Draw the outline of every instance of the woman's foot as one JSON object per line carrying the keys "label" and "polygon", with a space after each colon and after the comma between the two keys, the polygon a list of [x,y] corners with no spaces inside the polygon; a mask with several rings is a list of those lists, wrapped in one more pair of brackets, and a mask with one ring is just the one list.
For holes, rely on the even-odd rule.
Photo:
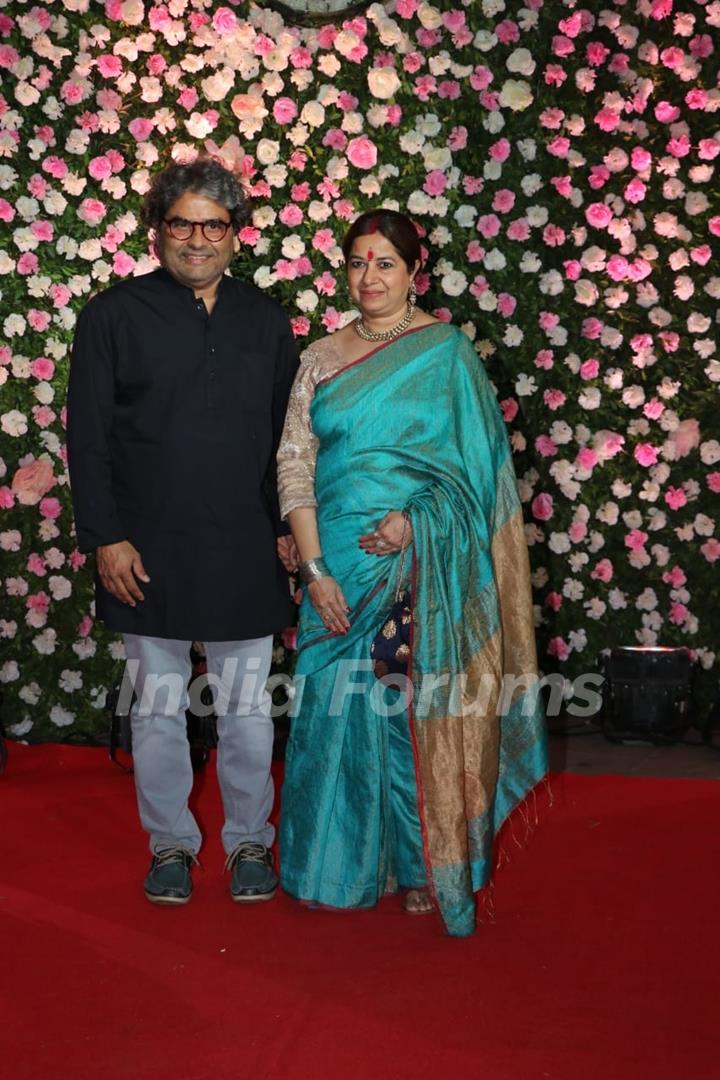
{"label": "woman's foot", "polygon": [[406,891],[404,907],[406,912],[413,915],[430,913],[434,910],[434,906],[430,896],[429,891],[425,888],[411,888]]}

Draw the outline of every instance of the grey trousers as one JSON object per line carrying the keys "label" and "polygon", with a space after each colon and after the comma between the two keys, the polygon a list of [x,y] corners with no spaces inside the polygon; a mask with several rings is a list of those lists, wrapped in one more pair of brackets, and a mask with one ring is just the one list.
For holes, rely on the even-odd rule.
{"label": "grey trousers", "polygon": [[[188,802],[194,780],[186,731],[187,686],[191,672],[190,642],[125,634],[124,641],[128,663],[126,676],[133,681],[137,697],[131,711],[134,771],[140,819],[150,838],[151,852],[178,845],[197,853],[201,845],[201,834]],[[218,729],[217,769],[225,817],[221,841],[227,854],[241,841],[258,841],[269,847],[274,839],[274,827],[267,821],[273,804],[273,785],[270,773],[273,739],[270,699],[266,686],[272,655],[272,636],[233,642],[205,642],[209,684],[213,690]]]}

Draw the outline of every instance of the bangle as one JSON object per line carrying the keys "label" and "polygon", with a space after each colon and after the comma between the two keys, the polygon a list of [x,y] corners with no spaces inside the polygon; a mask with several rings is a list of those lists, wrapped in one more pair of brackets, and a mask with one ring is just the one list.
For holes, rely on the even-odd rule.
{"label": "bangle", "polygon": [[322,557],[317,557],[300,562],[298,569],[300,578],[303,584],[307,585],[323,577],[330,576],[329,571]]}

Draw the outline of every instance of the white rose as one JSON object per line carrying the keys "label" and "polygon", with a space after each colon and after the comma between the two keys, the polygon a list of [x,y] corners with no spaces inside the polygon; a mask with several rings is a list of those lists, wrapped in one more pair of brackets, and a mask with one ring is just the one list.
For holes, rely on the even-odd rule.
{"label": "white rose", "polygon": [[49,718],[52,723],[59,727],[63,727],[71,725],[76,720],[76,714],[57,705],[50,710]]}
{"label": "white rose", "polygon": [[256,150],[256,156],[258,161],[264,166],[268,166],[277,162],[280,155],[280,143],[276,140],[264,138],[257,143]]}
{"label": "white rose", "polygon": [[521,180],[521,188],[524,194],[528,197],[532,197],[537,191],[541,189],[543,185],[543,181],[540,175],[536,173],[528,173]]}
{"label": "white rose", "polygon": [[417,10],[416,15],[424,29],[438,29],[442,24],[442,14],[439,10],[428,3],[421,3]]}
{"label": "white rose", "polygon": [[0,416],[0,428],[4,433],[14,437],[18,437],[26,434],[28,429],[27,418],[24,414],[17,410],[12,410]]}
{"label": "white rose", "polygon": [[531,76],[537,66],[529,50],[525,48],[518,48],[513,51],[508,58],[506,65],[508,70],[513,73],[527,76]]}
{"label": "white rose", "polygon": [[515,382],[515,391],[518,396],[530,396],[539,390],[536,384],[534,375],[528,375],[521,372]]}
{"label": "white rose", "polygon": [[454,218],[457,224],[462,228],[472,228],[478,213],[477,208],[468,204],[462,204],[454,213]]}
{"label": "white rose", "polygon": [[523,80],[516,80],[510,79],[505,81],[501,89],[499,99],[501,107],[509,108],[513,111],[522,111],[528,107],[532,103],[533,99],[532,89],[528,83]]}
{"label": "white rose", "polygon": [[569,551],[571,547],[570,539],[567,533],[563,532],[551,532],[548,542],[549,549],[558,555]]}
{"label": "white rose", "polygon": [[539,257],[533,252],[529,251],[525,251],[520,261],[519,266],[520,271],[524,273],[535,273],[542,268],[542,263]]}
{"label": "white rose", "polygon": [[303,108],[300,114],[300,120],[311,128],[317,128],[322,126],[325,122],[325,108],[317,101],[309,101]]}
{"label": "white rose", "polygon": [[499,249],[493,248],[488,251],[483,258],[483,264],[485,268],[491,271],[504,269],[506,265],[506,257]]}
{"label": "white rose", "polygon": [[368,86],[372,95],[378,99],[385,100],[392,98],[397,92],[401,85],[400,80],[394,68],[386,67],[381,68],[374,68],[369,71],[367,77]]}
{"label": "white rose", "polygon": [[426,170],[431,171],[445,171],[452,163],[452,156],[450,150],[446,147],[431,147],[423,151],[423,160]]}
{"label": "white rose", "polygon": [[312,289],[307,289],[300,292],[296,297],[295,302],[297,307],[302,311],[307,313],[313,311],[317,308],[319,301],[317,294]]}
{"label": "white rose", "polygon": [[445,274],[441,279],[441,288],[445,294],[452,297],[456,297],[462,294],[467,288],[468,280],[465,274],[460,271],[454,270]]}
{"label": "white rose", "polygon": [[595,283],[588,279],[581,278],[574,283],[575,298],[576,302],[585,306],[592,306],[598,301],[599,292]]}
{"label": "white rose", "polygon": [[18,680],[20,674],[18,665],[15,660],[6,660],[0,668],[0,682],[5,683],[9,683]]}

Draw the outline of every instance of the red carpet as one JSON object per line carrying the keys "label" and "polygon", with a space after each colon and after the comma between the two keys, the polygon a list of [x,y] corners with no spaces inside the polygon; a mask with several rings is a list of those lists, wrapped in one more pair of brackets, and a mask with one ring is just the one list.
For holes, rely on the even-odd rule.
{"label": "red carpet", "polygon": [[500,1080],[666,1080],[707,1080],[718,1075],[717,823],[720,816],[720,783],[560,775],[553,780],[554,805],[530,842],[498,875],[495,893],[496,919],[468,940],[447,939],[434,917],[407,917],[394,897],[372,912],[337,914],[306,911],[285,896],[251,910],[230,903],[220,872],[219,807],[214,769],[202,778],[197,808],[209,835],[191,906],[174,910],[153,908],[139,889],[146,864],[145,840],[136,822],[132,780],[112,767],[101,749],[11,746],[9,770],[0,780],[3,840],[0,873],[1,1069],[7,1080],[222,1080],[239,1077],[251,1080],[421,1080],[456,1076]]}

